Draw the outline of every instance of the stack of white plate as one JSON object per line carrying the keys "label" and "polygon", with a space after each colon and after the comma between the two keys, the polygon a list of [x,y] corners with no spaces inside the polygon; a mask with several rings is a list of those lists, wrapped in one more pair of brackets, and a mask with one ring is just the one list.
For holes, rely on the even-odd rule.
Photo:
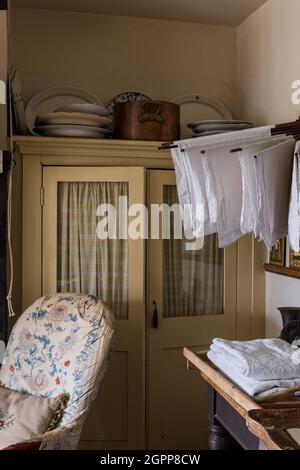
{"label": "stack of white plate", "polygon": [[193,131],[193,137],[199,137],[216,134],[230,132],[234,132],[252,128],[256,126],[253,123],[244,121],[232,120],[211,120],[209,121],[197,121],[189,123],[187,127]]}
{"label": "stack of white plate", "polygon": [[99,138],[104,138],[111,137],[112,133],[112,119],[108,117],[110,112],[104,107],[99,105],[87,103],[79,103],[62,106],[55,111],[41,114],[36,116],[34,132],[44,136],[63,137]]}

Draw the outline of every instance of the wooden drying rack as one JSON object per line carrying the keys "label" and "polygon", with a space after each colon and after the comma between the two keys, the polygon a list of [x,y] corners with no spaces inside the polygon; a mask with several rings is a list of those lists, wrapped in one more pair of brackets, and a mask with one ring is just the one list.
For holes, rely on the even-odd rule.
{"label": "wooden drying rack", "polygon": [[[295,121],[284,123],[278,124],[274,126],[271,130],[271,136],[278,136],[283,135],[290,136],[294,137],[296,141],[300,141],[300,116],[299,119]],[[266,263],[264,264],[264,268],[266,271],[290,277],[296,278],[300,279],[300,269],[294,268],[274,265]],[[180,147],[172,142],[164,143],[158,148],[161,150],[171,149]],[[242,148],[232,148],[230,153],[234,153],[238,151],[242,151]],[[205,154],[205,150],[201,150],[201,153]],[[184,152],[184,150],[181,151]]]}
{"label": "wooden drying rack", "polygon": [[187,369],[190,370],[198,371],[202,377],[215,391],[221,399],[226,401],[228,407],[232,408],[245,422],[245,426],[259,439],[264,443],[269,450],[300,450],[300,446],[291,438],[286,429],[300,428],[300,398],[294,396],[295,392],[299,391],[300,387],[291,389],[284,393],[279,393],[267,398],[257,400],[245,393],[224,376],[220,370],[208,360],[206,353],[196,353],[187,348],[184,348],[183,354],[187,361]]}
{"label": "wooden drying rack", "polygon": [[[297,142],[298,141],[300,140],[300,117],[298,120],[290,122],[275,125],[275,127],[271,129],[271,136],[282,135],[293,136]],[[180,147],[178,145],[173,143],[174,142],[166,142],[168,143],[163,143],[159,148],[160,150],[164,150],[176,148]],[[240,151],[242,149],[232,149],[232,152]],[[201,135],[198,136],[201,137]]]}

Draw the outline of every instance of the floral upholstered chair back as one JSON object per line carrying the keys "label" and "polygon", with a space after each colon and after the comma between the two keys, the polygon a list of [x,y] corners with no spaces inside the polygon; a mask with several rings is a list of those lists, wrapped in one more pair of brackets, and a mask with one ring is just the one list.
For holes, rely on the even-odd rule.
{"label": "floral upholstered chair back", "polygon": [[[99,386],[107,367],[112,352],[113,324],[113,315],[103,302],[92,296],[76,294],[57,294],[53,296],[45,296],[37,301],[23,313],[15,325],[10,337],[6,351],[3,365],[0,372],[0,381],[3,385],[15,390],[44,397],[54,397],[66,392],[70,397],[68,405],[60,425],[60,429],[70,429],[69,437],[62,446],[66,448],[76,448],[84,420],[90,405],[97,394]],[[47,448],[51,448],[48,442]]]}

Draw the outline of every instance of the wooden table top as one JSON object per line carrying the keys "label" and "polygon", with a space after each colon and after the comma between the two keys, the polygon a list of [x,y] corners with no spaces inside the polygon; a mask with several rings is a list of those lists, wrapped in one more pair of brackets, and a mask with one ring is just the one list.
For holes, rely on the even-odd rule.
{"label": "wooden table top", "polygon": [[257,400],[250,396],[239,388],[238,385],[232,383],[216,366],[209,361],[206,352],[194,352],[188,348],[184,348],[183,354],[187,361],[187,369],[198,371],[204,380],[218,392],[245,420],[247,425],[251,432],[264,442],[269,450],[300,450],[300,448],[287,432],[287,429],[300,428],[300,399],[294,396],[296,389],[291,390],[285,394],[277,394],[265,399]]}

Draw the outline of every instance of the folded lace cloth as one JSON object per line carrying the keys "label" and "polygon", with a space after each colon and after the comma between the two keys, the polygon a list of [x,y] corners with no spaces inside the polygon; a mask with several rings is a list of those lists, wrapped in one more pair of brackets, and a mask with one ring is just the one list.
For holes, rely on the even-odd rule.
{"label": "folded lace cloth", "polygon": [[219,355],[225,367],[228,367],[237,374],[253,380],[273,380],[300,379],[300,366],[293,363],[292,357],[294,350],[290,344],[280,339],[263,339],[243,342],[237,341],[231,341],[220,339],[215,339],[211,347],[211,351]]}
{"label": "folded lace cloth", "polygon": [[289,379],[257,380],[238,374],[234,368],[224,361],[224,353],[211,351],[208,352],[208,357],[212,363],[213,363],[233,382],[249,395],[258,398],[264,398],[269,397],[277,393],[281,393],[287,391],[292,388],[300,386],[300,378]]}

